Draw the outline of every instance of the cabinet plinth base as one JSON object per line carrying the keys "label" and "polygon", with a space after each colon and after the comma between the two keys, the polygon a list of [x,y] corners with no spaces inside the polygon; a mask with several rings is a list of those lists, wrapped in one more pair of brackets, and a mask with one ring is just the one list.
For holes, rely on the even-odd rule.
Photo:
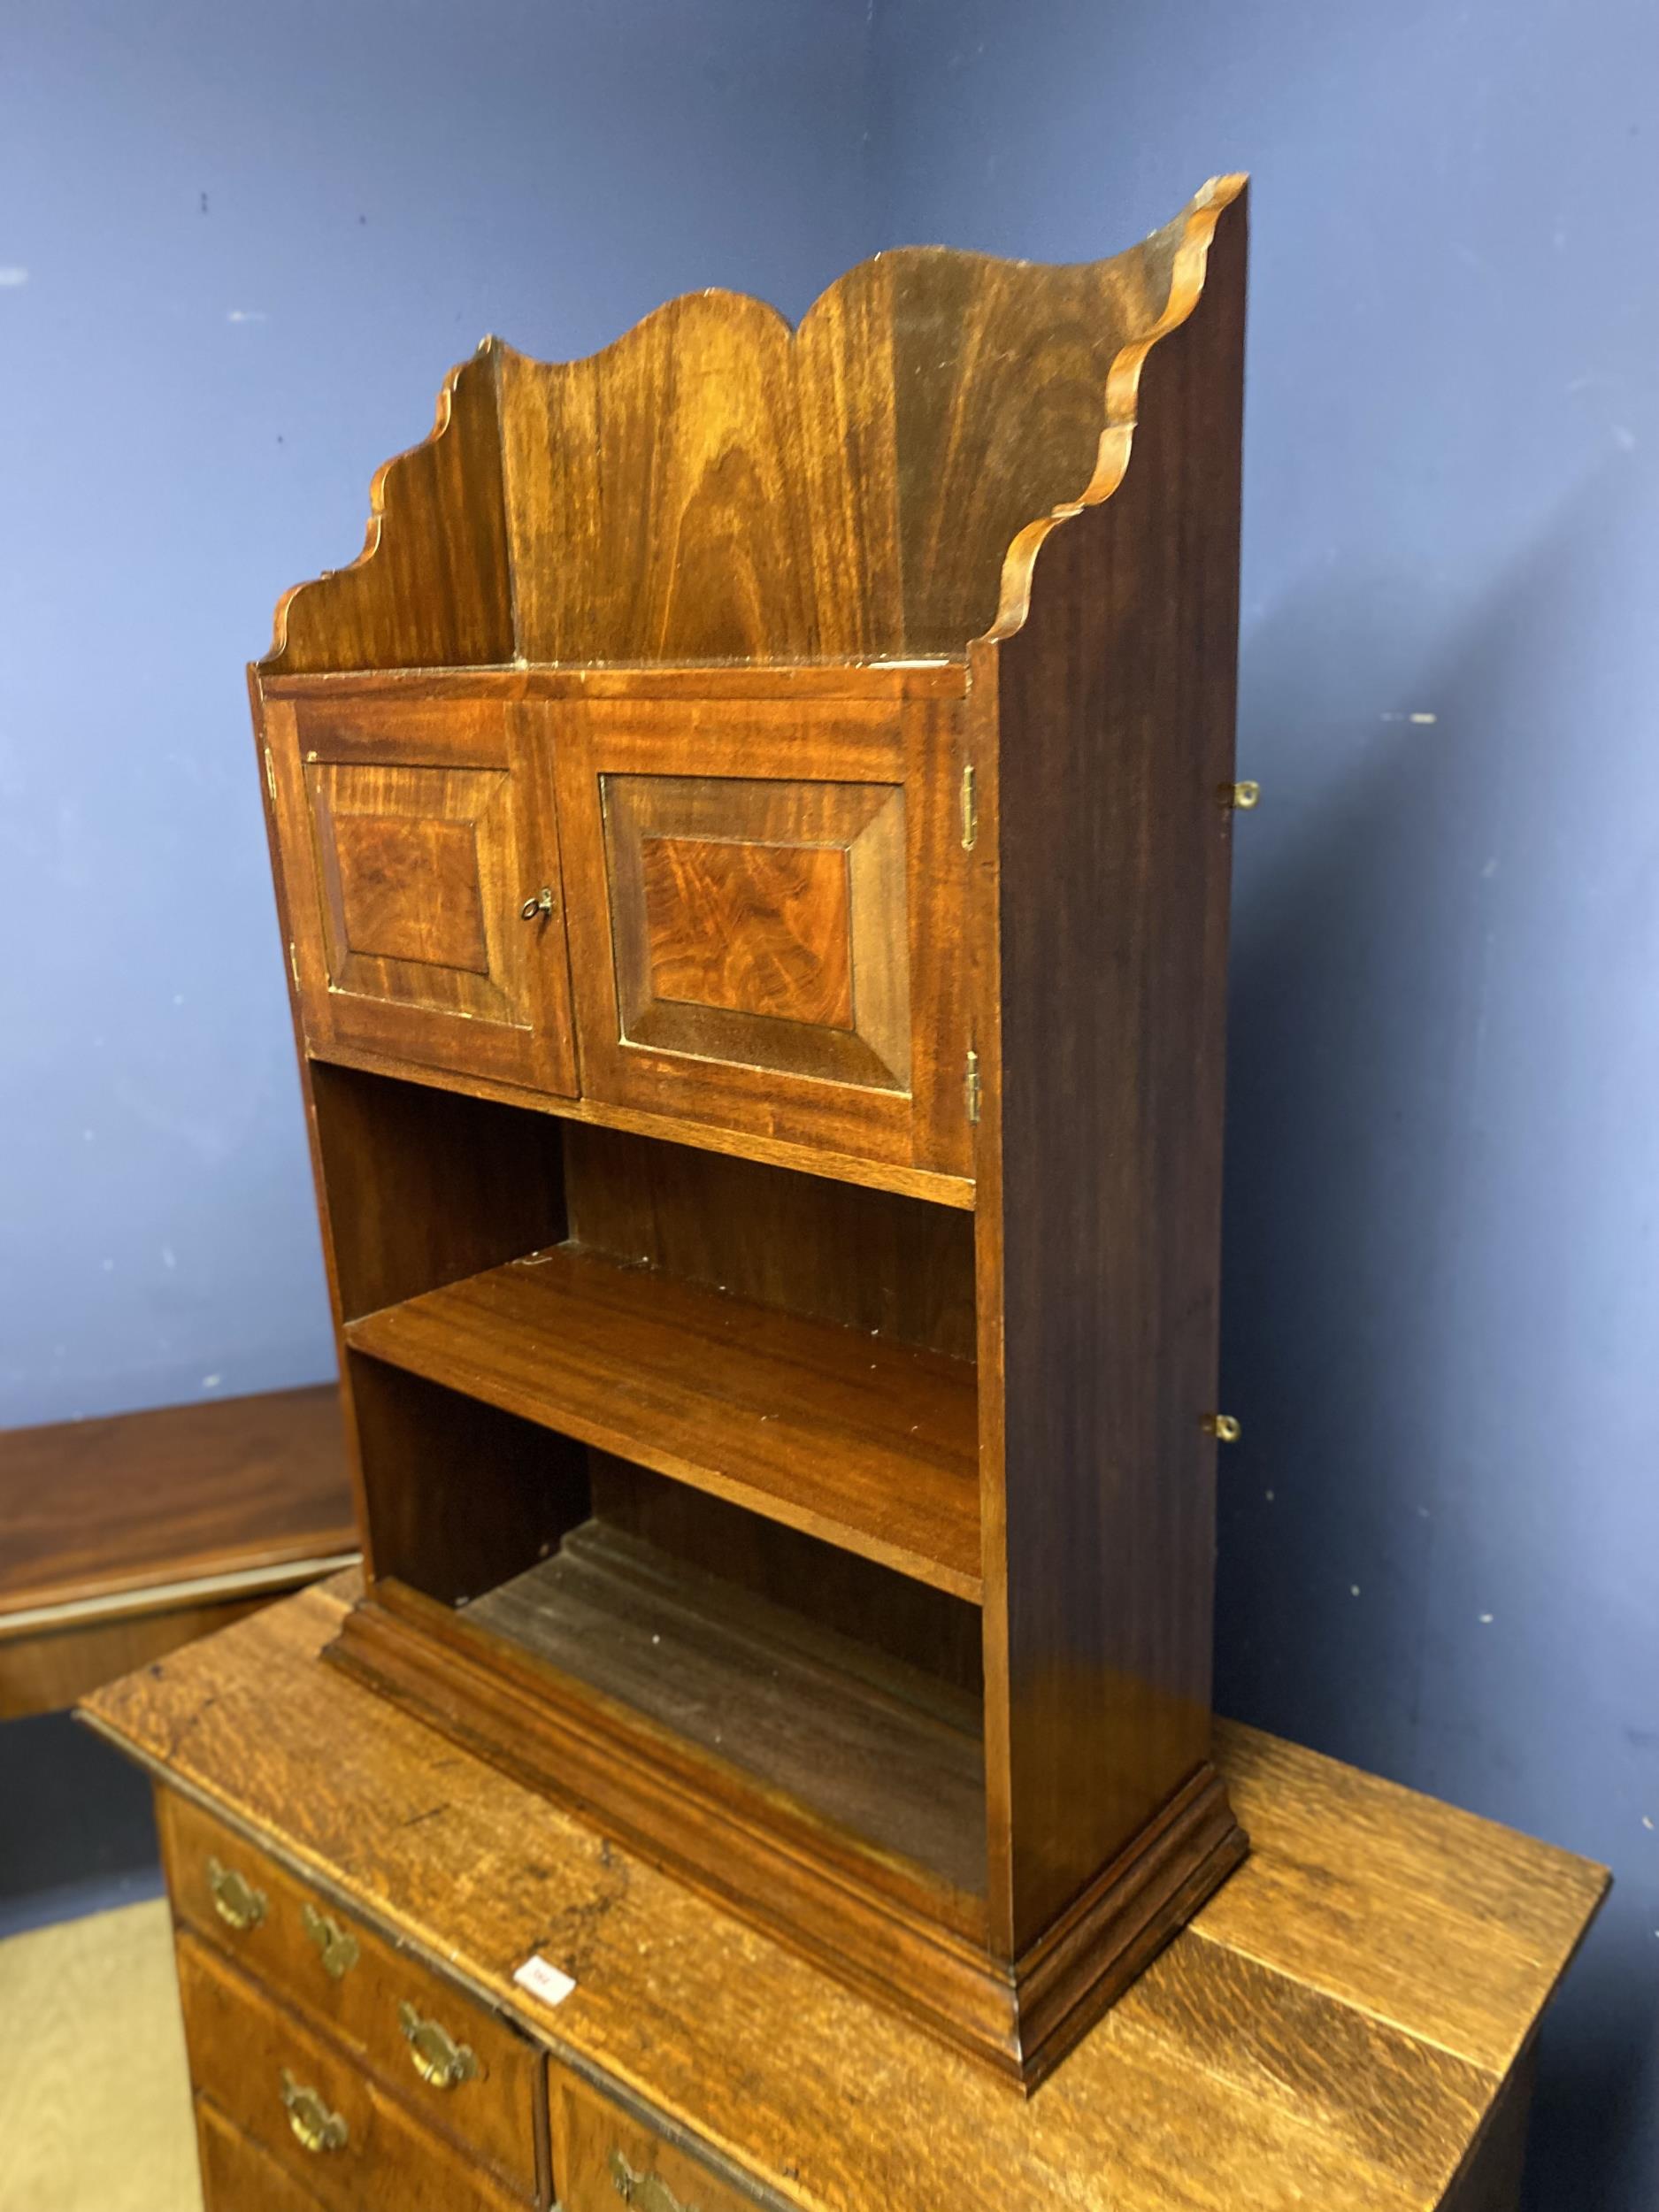
{"label": "cabinet plinth base", "polygon": [[1209,1762],[1189,1778],[1148,1828],[1011,1967],[987,1947],[983,1904],[892,1858],[780,1809],[774,1793],[713,1762],[672,1752],[659,1732],[549,1670],[501,1666],[449,1611],[399,1586],[383,1587],[354,1608],[326,1657],[369,1686],[865,1994],[898,2010],[1029,2093],[1244,1857],[1248,1844]]}

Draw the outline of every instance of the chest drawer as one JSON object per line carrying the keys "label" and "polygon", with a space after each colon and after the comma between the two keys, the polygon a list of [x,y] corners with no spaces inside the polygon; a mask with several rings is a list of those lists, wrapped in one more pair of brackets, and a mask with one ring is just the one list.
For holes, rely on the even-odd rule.
{"label": "chest drawer", "polygon": [[198,2097],[196,2110],[199,2158],[205,2212],[319,2212],[318,2199],[289,2177],[273,2160],[242,2136],[212,2106]]}
{"label": "chest drawer", "polygon": [[163,1791],[157,1808],[170,1893],[176,1917],[207,1945],[257,1977],[265,1986],[349,2047],[424,2123],[452,2136],[526,2199],[538,2199],[538,2146],[544,2137],[543,2061],[538,2050],[514,2030],[192,1803]]}
{"label": "chest drawer", "polygon": [[289,2179],[331,2212],[506,2212],[514,2201],[463,2150],[426,2128],[347,2054],[311,2030],[187,1932],[178,1939],[179,1976],[192,2080],[197,2091]]}
{"label": "chest drawer", "polygon": [[767,2195],[742,2193],[718,2179],[699,2160],[667,2143],[604,2096],[555,2071],[550,2090],[555,2177],[560,2212],[618,2212],[626,2204],[636,2212],[753,2212],[777,2200]]}

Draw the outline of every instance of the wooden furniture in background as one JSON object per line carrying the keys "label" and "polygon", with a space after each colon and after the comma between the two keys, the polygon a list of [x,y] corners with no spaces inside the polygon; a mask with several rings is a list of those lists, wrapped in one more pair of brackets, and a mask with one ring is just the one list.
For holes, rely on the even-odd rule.
{"label": "wooden furniture in background", "polygon": [[[980,2065],[864,1998],[320,1662],[355,1591],[325,1584],[92,1697],[83,1717],[157,1778],[210,2212],[494,2212],[514,2204],[580,2212],[870,2212],[945,2205],[958,2212],[1513,2212],[1536,2033],[1540,2014],[1606,1889],[1605,1872],[1573,1856],[1248,1729],[1217,1726],[1217,1763],[1253,1839],[1252,1855],[1029,2101],[1012,2097]],[[516,1976],[534,1957],[571,1978],[562,2001],[539,1999]]]}
{"label": "wooden furniture in background", "polygon": [[1208,1749],[1223,1026],[1233,779],[1244,265],[1243,180],[1215,181],[1165,230],[1110,261],[1056,269],[927,249],[882,255],[832,286],[795,330],[757,301],[710,291],[673,302],[590,361],[543,365],[489,342],[446,385],[432,438],[381,471],[359,562],[288,595],[252,687],[359,1486],[368,1589],[342,1636],[340,1661],[1028,2087],[1239,1861],[1245,1844]]}
{"label": "wooden furniture in background", "polygon": [[0,1432],[0,1720],[68,1707],[89,1689],[355,1559],[357,1548],[338,1389],[324,1386]]}

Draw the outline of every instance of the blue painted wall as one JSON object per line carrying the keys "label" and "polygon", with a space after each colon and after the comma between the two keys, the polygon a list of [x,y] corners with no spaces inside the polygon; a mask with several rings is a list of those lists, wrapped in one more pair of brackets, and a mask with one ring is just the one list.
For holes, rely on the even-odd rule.
{"label": "blue painted wall", "polygon": [[1224,1466],[1219,1692],[1225,1709],[1612,1863],[1619,1885],[1547,2032],[1530,2189],[1534,2205],[1647,2212],[1659,2199],[1655,2016],[1659,1991],[1659,623],[1658,13],[1647,0],[1409,0],[1363,10],[1313,0],[1109,7],[1063,0],[889,0],[877,13],[880,178],[889,233],[1041,257],[1088,257],[1151,228],[1215,170],[1254,173],[1240,748],[1265,796],[1238,837],[1224,1397],[1247,1433]]}
{"label": "blue painted wall", "polygon": [[717,281],[761,292],[794,313],[866,246],[864,0],[565,1],[296,0],[265,7],[220,0],[8,0],[0,50],[0,1426],[286,1385],[333,1371],[242,667],[264,650],[280,591],[359,549],[373,468],[427,431],[442,373],[489,330],[546,357],[588,352],[674,292]]}

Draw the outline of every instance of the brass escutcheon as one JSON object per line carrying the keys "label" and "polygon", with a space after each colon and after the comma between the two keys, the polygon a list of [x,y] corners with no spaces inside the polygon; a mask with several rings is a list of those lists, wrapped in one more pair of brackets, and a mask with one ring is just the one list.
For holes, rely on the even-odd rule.
{"label": "brass escutcheon", "polygon": [[216,1912],[224,1922],[239,1932],[246,1932],[260,1923],[265,1916],[268,1901],[264,1893],[252,1886],[238,1870],[225,1868],[215,1855],[207,1861],[208,1878]]}

